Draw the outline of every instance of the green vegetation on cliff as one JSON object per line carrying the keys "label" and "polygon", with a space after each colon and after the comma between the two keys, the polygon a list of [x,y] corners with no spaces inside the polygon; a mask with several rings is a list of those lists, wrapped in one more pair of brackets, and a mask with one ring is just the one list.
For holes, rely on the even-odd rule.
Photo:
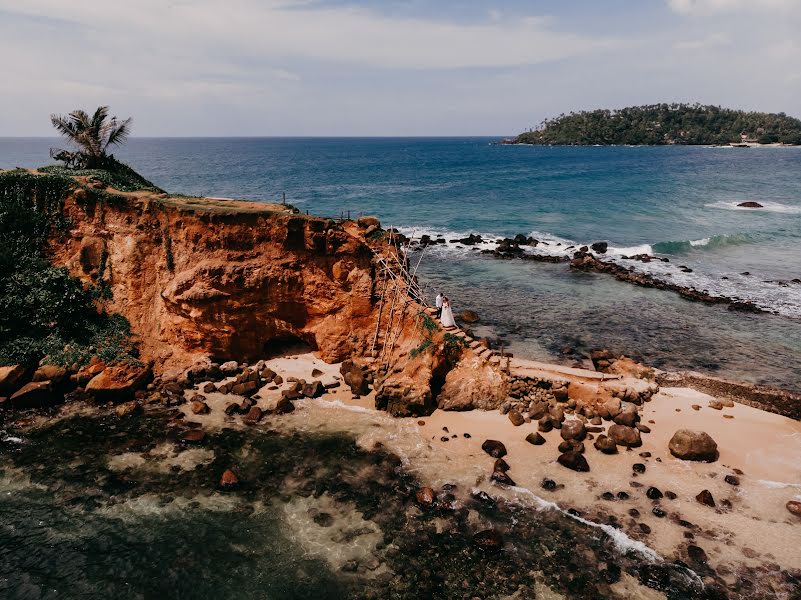
{"label": "green vegetation on cliff", "polygon": [[[47,239],[56,238],[71,225],[62,216],[63,202],[68,193],[80,184],[65,172],[58,171],[40,175],[19,169],[0,173],[0,266],[0,365],[19,364],[34,366],[43,358],[45,363],[65,365],[84,364],[95,354],[108,363],[135,359],[136,351],[130,340],[130,326],[121,315],[108,315],[102,308],[102,302],[109,292],[101,272],[94,286],[87,287],[71,276],[66,268],[51,266],[46,253]],[[90,193],[101,193],[97,190],[86,190]]]}
{"label": "green vegetation on cliff", "polygon": [[764,143],[780,143],[801,145],[801,120],[780,113],[776,114],[740,111],[707,105],[691,104],[657,104],[625,108],[618,110],[600,110],[576,112],[543,121],[537,129],[522,134],[513,140],[517,143],[543,145],[611,145],[726,144],[744,141]]}

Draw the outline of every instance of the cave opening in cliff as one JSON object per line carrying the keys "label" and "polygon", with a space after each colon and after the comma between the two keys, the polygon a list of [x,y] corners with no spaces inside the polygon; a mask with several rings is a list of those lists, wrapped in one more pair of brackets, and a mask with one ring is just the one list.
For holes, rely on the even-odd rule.
{"label": "cave opening in cliff", "polygon": [[262,351],[263,357],[268,359],[291,354],[299,354],[311,352],[317,349],[316,345],[313,340],[307,340],[295,335],[290,334],[286,334],[270,338],[263,346]]}

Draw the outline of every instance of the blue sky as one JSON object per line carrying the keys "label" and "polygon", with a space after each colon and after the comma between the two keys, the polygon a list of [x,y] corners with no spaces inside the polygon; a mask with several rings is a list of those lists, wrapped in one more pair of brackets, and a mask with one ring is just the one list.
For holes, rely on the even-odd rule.
{"label": "blue sky", "polygon": [[548,1],[390,0],[370,2],[331,0],[140,0],[135,2],[115,0],[0,0],[0,52],[6,58],[0,100],[0,136],[51,135],[48,114],[109,104],[116,115],[135,117],[135,135],[504,135],[517,133],[561,112],[664,101],[696,101],[740,108],[801,113],[801,0],[574,0]]}

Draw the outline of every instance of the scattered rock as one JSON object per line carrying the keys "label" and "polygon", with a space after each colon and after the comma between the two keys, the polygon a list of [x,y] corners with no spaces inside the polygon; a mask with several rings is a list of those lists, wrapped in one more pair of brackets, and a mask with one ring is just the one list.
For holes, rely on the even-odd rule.
{"label": "scattered rock", "polygon": [[198,400],[195,400],[190,403],[190,409],[193,414],[198,415],[204,415],[210,413],[211,409],[206,403]]}
{"label": "scattered rock", "polygon": [[24,385],[9,398],[8,403],[15,408],[31,408],[51,405],[63,399],[63,395],[57,394],[50,381],[42,381],[38,382],[30,382]]}
{"label": "scattered rock", "polygon": [[107,367],[89,381],[85,388],[87,393],[100,401],[112,400],[117,401],[130,399],[136,391],[143,387],[151,375],[151,369],[147,366],[131,364],[120,364]]}
{"label": "scattered rock", "polygon": [[602,254],[607,252],[608,246],[608,242],[596,242],[592,244],[591,243],[590,247],[593,251]]}
{"label": "scattered rock", "polygon": [[289,398],[285,397],[281,397],[278,401],[276,405],[275,412],[277,414],[287,414],[292,412],[296,409],[294,405]]}
{"label": "scattered rock", "polygon": [[504,543],[502,535],[493,529],[489,529],[476,533],[473,537],[473,541],[481,550],[493,552],[498,551],[502,548]]}
{"label": "scattered rock", "polygon": [[482,445],[482,450],[494,458],[501,458],[507,454],[507,450],[502,442],[495,440],[486,440]]}
{"label": "scattered rock", "polygon": [[640,463],[637,463],[633,464],[632,469],[634,472],[642,474],[646,471],[646,467],[644,464]]}
{"label": "scattered rock", "polygon": [[763,208],[763,205],[755,201],[745,201],[747,202],[742,202],[736,205],[739,207],[750,208]]}
{"label": "scattered rock", "polygon": [[657,488],[652,486],[647,489],[646,493],[646,497],[652,500],[657,500],[663,498],[663,493]]}
{"label": "scattered rock", "polygon": [[521,413],[514,409],[509,411],[508,416],[509,419],[515,427],[522,425],[525,421],[525,420]]}
{"label": "scattered rock", "polygon": [[430,507],[434,505],[435,499],[435,495],[433,489],[429,487],[422,487],[417,490],[415,494],[415,498],[418,504],[426,507]]}
{"label": "scattered rock", "polygon": [[323,395],[326,391],[324,386],[319,380],[315,380],[310,383],[304,384],[301,391],[302,395],[308,398],[317,398]]}
{"label": "scattered rock", "polygon": [[801,502],[793,500],[791,500],[786,503],[786,507],[789,512],[797,517],[801,517]]}
{"label": "scattered rock", "polygon": [[192,429],[182,434],[181,439],[183,442],[192,443],[200,443],[205,439],[206,435],[204,431],[200,429]]}
{"label": "scattered rock", "polygon": [[133,400],[120,404],[115,407],[115,412],[118,417],[122,418],[136,414],[141,412],[141,405],[137,401]]}
{"label": "scattered rock", "polygon": [[525,439],[527,442],[533,445],[540,445],[545,444],[546,440],[540,433],[536,432],[532,432],[527,435]]}
{"label": "scattered rock", "polygon": [[606,454],[613,454],[617,453],[617,445],[612,439],[602,433],[594,442],[594,447],[598,450]]}
{"label": "scattered rock", "polygon": [[224,374],[228,376],[234,375],[239,372],[239,364],[235,361],[228,361],[220,365],[220,371]]}
{"label": "scattered rock", "polygon": [[585,458],[582,453],[575,451],[569,451],[560,455],[557,460],[563,466],[569,469],[579,472],[589,472],[590,468]]}
{"label": "scattered rock", "polygon": [[740,481],[738,477],[734,475],[729,474],[724,477],[724,481],[729,484],[733,486],[738,486],[740,485]]}
{"label": "scattered rock", "polygon": [[551,491],[555,490],[557,486],[556,482],[550,479],[546,478],[544,479],[543,479],[541,483],[541,487],[546,490]]}
{"label": "scattered rock", "polygon": [[207,382],[202,386],[201,391],[204,393],[208,394],[216,391],[216,387],[214,383],[212,382]]}
{"label": "scattered rock", "polygon": [[502,485],[511,486],[515,486],[516,484],[506,472],[502,471],[494,471],[491,477],[491,481]]}
{"label": "scattered rock", "polygon": [[0,366],[0,395],[11,394],[16,391],[24,384],[26,377],[29,373],[22,365],[12,365],[10,366]]}
{"label": "scattered rock", "polygon": [[614,424],[609,427],[608,431],[608,435],[617,445],[629,447],[638,447],[642,444],[641,440],[640,433],[636,428],[618,424]]}
{"label": "scattered rock", "polygon": [[219,482],[219,487],[224,491],[231,491],[237,488],[239,484],[239,479],[232,469],[227,469],[223,473]]}
{"label": "scattered rock", "polygon": [[252,406],[244,417],[244,421],[249,424],[254,424],[259,422],[263,416],[263,412],[261,408],[257,406]]}
{"label": "scattered rock", "polygon": [[669,449],[672,455],[680,459],[685,460],[712,462],[716,461],[719,455],[716,442],[706,432],[681,429],[675,432],[669,443]]}
{"label": "scattered rock", "polygon": [[586,435],[586,431],[584,423],[579,420],[570,420],[563,423],[560,432],[561,437],[565,440],[573,440],[580,441],[584,439]]}
{"label": "scattered rock", "polygon": [[500,471],[505,472],[511,469],[506,461],[502,458],[498,458],[495,462],[493,467],[493,471]]}
{"label": "scattered rock", "polygon": [[713,497],[710,491],[705,489],[696,496],[696,500],[700,503],[706,505],[710,507],[715,507],[715,502]]}

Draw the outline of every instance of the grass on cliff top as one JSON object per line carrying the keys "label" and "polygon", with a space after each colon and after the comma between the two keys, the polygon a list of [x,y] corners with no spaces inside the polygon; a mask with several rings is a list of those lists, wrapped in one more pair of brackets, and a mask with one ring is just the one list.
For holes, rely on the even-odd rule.
{"label": "grass on cliff top", "polygon": [[293,213],[299,211],[290,205],[276,203],[218,198],[195,197],[178,195],[170,195],[164,198],[158,198],[159,202],[167,206],[171,206],[181,209],[223,213]]}
{"label": "grass on cliff top", "polygon": [[58,165],[53,165],[39,168],[38,172],[53,175],[72,177],[87,177],[91,181],[98,181],[121,192],[146,191],[157,193],[165,193],[163,190],[142,176],[129,166],[119,161],[114,160],[110,169],[72,169]]}

